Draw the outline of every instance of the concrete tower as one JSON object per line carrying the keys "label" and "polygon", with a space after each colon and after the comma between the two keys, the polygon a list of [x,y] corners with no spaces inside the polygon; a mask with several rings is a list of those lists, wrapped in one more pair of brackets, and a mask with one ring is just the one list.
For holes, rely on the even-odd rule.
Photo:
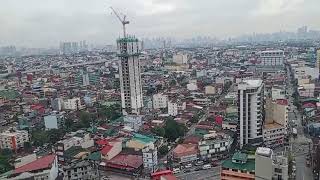
{"label": "concrete tower", "polygon": [[118,53],[119,61],[119,65],[120,83],[121,93],[122,111],[124,115],[139,115],[141,109],[143,105],[142,94],[142,90],[140,70],[140,63],[139,59],[140,51],[140,43],[138,39],[134,37],[126,36],[117,40]]}
{"label": "concrete tower", "polygon": [[263,83],[261,79],[257,80],[244,80],[238,84],[238,110],[239,122],[238,131],[240,146],[240,148],[247,144],[258,144],[262,142],[262,136],[263,114],[262,116],[263,108]]}

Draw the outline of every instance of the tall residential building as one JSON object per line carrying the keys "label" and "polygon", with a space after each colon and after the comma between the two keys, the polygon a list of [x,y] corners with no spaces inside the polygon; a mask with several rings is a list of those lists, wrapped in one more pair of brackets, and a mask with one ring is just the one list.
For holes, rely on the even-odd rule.
{"label": "tall residential building", "polygon": [[255,179],[258,180],[272,180],[276,179],[287,180],[288,178],[288,161],[286,157],[281,156],[277,156],[273,153],[272,149],[263,147],[259,147],[256,151],[255,156]]}
{"label": "tall residential building", "polygon": [[257,144],[262,142],[262,134],[263,114],[262,116],[263,108],[263,89],[264,85],[261,79],[256,80],[244,80],[238,84],[238,116],[239,118],[238,133],[240,144],[240,148],[247,144]]}
{"label": "tall residential building", "polygon": [[271,50],[269,51],[265,51],[259,52],[259,58],[261,62],[259,65],[259,66],[266,67],[276,68],[280,68],[284,67],[284,51],[280,50]]}
{"label": "tall residential building", "polygon": [[13,130],[13,129],[4,132],[0,134],[0,149],[10,149],[15,151],[19,149],[19,148],[23,148],[24,142],[29,142],[29,140],[28,131],[24,130]]}
{"label": "tall residential building", "polygon": [[143,157],[143,161],[144,169],[148,171],[149,172],[155,172],[157,170],[158,160],[157,153],[157,149],[155,147],[151,148],[148,146],[142,149]]}
{"label": "tall residential building", "polygon": [[139,54],[140,56],[139,40],[134,37],[125,37],[117,40],[118,51],[119,63],[120,85],[121,91],[122,111],[124,115],[136,114],[140,114],[140,110],[143,106],[142,89],[140,69]]}
{"label": "tall residential building", "polygon": [[317,52],[317,56],[316,67],[317,67],[319,71],[317,72],[320,72],[320,49],[318,49]]}
{"label": "tall residential building", "polygon": [[45,127],[47,130],[54,129],[58,129],[63,128],[65,122],[64,119],[65,119],[63,114],[55,111],[52,112],[52,113],[46,116],[44,116],[44,121]]}

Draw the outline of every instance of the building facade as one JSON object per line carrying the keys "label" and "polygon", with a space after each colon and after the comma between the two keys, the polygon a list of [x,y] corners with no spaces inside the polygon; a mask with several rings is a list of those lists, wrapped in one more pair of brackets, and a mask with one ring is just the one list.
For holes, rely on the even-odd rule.
{"label": "building facade", "polygon": [[239,153],[241,152],[236,152],[232,157],[231,159],[224,160],[222,163],[221,168],[222,166],[221,175],[221,180],[254,180],[255,178],[255,163],[254,159],[249,159],[247,154]]}
{"label": "building facade", "polygon": [[22,130],[8,130],[10,131],[6,131],[0,134],[0,148],[3,149],[7,148],[15,151],[16,150],[20,149],[18,148],[23,148],[24,143],[29,141],[28,131]]}
{"label": "building facade", "polygon": [[284,67],[284,51],[280,50],[272,50],[270,51],[263,51],[259,53],[261,64],[260,62],[260,66],[267,67],[275,67],[273,68],[280,67]]}
{"label": "building facade", "polygon": [[168,96],[161,93],[157,93],[159,94],[154,94],[153,97],[153,108],[155,109],[159,109],[166,108],[168,105]]}
{"label": "building facade", "polygon": [[178,114],[178,103],[173,101],[169,101],[168,104],[168,115],[173,116],[177,116]]}
{"label": "building facade", "polygon": [[227,152],[230,148],[231,144],[233,143],[233,139],[228,135],[226,134],[222,135],[218,135],[214,134],[215,135],[209,134],[205,135],[203,140],[199,141],[198,146],[200,154],[201,159],[206,159],[214,157],[219,154],[222,153]]}
{"label": "building facade", "polygon": [[149,172],[155,172],[157,170],[158,160],[157,153],[157,149],[155,148],[146,147],[142,149],[143,156],[141,157],[143,157],[143,161],[144,169],[148,171]]}
{"label": "building facade", "polygon": [[134,37],[125,37],[117,40],[119,63],[120,84],[121,94],[122,110],[124,115],[131,114],[140,114],[140,110],[143,106],[142,87],[141,81],[140,66],[140,61],[139,57],[140,53],[139,40]]}
{"label": "building facade", "polygon": [[71,163],[62,167],[62,171],[63,169],[61,176],[62,176],[64,180],[76,180],[83,179],[98,180],[99,178],[98,173],[98,169],[97,165],[91,162],[83,160],[80,161]]}
{"label": "building facade", "polygon": [[288,161],[286,157],[274,155],[272,150],[270,148],[260,147],[256,149],[255,158],[255,179],[258,180],[271,180],[276,179],[287,180],[288,178]]}
{"label": "building facade", "polygon": [[45,116],[44,117],[45,128],[48,130],[51,129],[59,129],[64,127],[64,115],[57,112],[53,112],[52,114]]}
{"label": "building facade", "polygon": [[238,133],[240,145],[240,148],[247,144],[257,144],[262,142],[262,136],[263,114],[262,116],[263,108],[263,88],[264,86],[262,80],[244,80],[238,84],[238,114],[239,122]]}

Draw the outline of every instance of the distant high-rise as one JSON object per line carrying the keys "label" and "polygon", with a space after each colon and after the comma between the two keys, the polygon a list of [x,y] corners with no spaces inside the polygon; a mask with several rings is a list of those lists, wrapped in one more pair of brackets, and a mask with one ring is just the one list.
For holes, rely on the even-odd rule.
{"label": "distant high-rise", "polygon": [[88,48],[88,44],[87,46],[86,41],[81,41],[79,42],[61,42],[60,45],[60,53],[63,54],[69,54],[78,53],[82,51],[86,51]]}
{"label": "distant high-rise", "polygon": [[319,70],[320,73],[320,49],[317,50],[317,55],[316,66]]}
{"label": "distant high-rise", "polygon": [[244,80],[238,84],[238,119],[239,117],[238,133],[240,145],[240,148],[247,144],[258,144],[262,142],[262,133],[263,117],[262,113],[263,109],[263,88],[264,86],[262,80]]}
{"label": "distant high-rise", "polygon": [[269,51],[265,51],[259,52],[259,60],[262,62],[259,65],[259,66],[273,68],[283,68],[284,66],[284,51],[280,50],[273,50]]}
{"label": "distant high-rise", "polygon": [[143,105],[142,90],[140,68],[140,61],[139,57],[140,53],[140,43],[138,39],[134,37],[127,37],[118,39],[117,42],[119,62],[119,66],[120,82],[121,91],[122,111],[124,115],[129,115],[134,114],[138,115]]}

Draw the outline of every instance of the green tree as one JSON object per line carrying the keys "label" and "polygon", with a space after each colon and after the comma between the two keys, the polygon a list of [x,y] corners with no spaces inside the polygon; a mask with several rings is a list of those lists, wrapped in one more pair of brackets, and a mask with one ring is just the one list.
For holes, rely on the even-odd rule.
{"label": "green tree", "polygon": [[120,116],[121,118],[121,108],[119,104],[112,104],[114,105],[107,106],[103,106],[99,108],[98,109],[98,116],[101,118],[105,119],[105,118],[111,121],[113,121],[119,118]]}
{"label": "green tree", "polygon": [[169,151],[168,146],[161,146],[158,151],[161,156],[162,156],[166,155]]}
{"label": "green tree", "polygon": [[83,112],[80,112],[79,119],[80,117],[80,125],[83,129],[84,128],[90,127],[90,123],[92,119],[91,115],[89,115],[91,114],[85,111],[81,111]]}
{"label": "green tree", "polygon": [[173,79],[169,82],[169,86],[176,86],[177,83],[175,79]]}
{"label": "green tree", "polygon": [[169,141],[174,141],[178,138],[184,135],[186,130],[186,127],[183,125],[179,125],[177,122],[170,118],[166,122],[165,129],[164,127],[165,131],[165,137],[168,138]]}
{"label": "green tree", "polygon": [[65,134],[65,131],[62,129],[49,129],[51,130],[47,131],[47,135],[49,138],[49,142],[50,144],[54,144],[63,138]]}
{"label": "green tree", "polygon": [[200,119],[200,113],[193,115],[190,121],[192,123],[198,123]]}
{"label": "green tree", "polygon": [[72,128],[74,124],[74,121],[72,119],[68,118],[65,120],[65,129],[68,131],[70,131],[74,128]]}
{"label": "green tree", "polygon": [[31,137],[31,141],[32,141],[34,146],[42,146],[46,143],[49,142],[49,138],[47,133],[44,131],[40,130],[36,130],[32,132]]}
{"label": "green tree", "polygon": [[11,167],[10,161],[13,155],[13,153],[10,149],[6,148],[0,151],[0,174],[4,173],[13,169],[15,168],[12,165]]}
{"label": "green tree", "polygon": [[164,137],[165,135],[165,129],[164,128],[156,127],[151,130],[151,131],[153,131],[151,132],[157,135],[158,136]]}

